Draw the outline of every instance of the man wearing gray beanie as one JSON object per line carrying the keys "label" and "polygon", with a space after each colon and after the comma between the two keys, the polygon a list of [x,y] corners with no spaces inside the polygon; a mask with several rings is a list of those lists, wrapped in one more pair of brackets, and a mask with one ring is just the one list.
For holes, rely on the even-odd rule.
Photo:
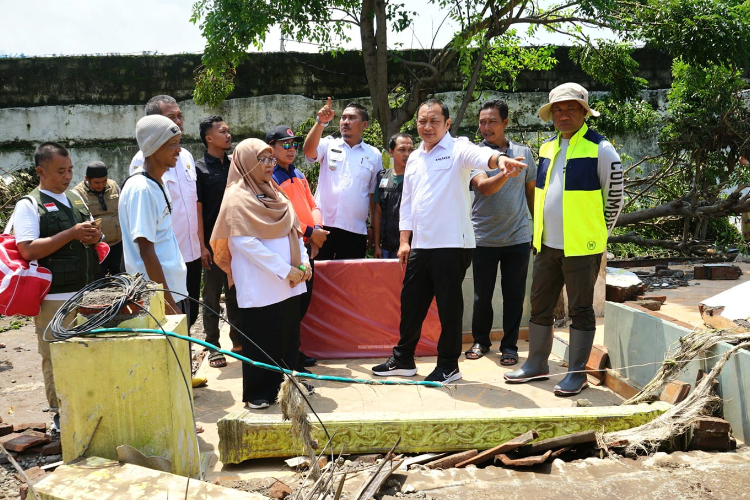
{"label": "man wearing gray beanie", "polygon": [[119,217],[122,231],[125,266],[128,274],[144,273],[149,279],[162,285],[167,289],[177,292],[174,296],[168,292],[164,294],[167,314],[179,314],[187,310],[186,264],[183,260],[172,225],[172,202],[168,189],[164,186],[163,177],[166,172],[175,166],[181,150],[180,144],[181,132],[178,126],[170,119],[160,115],[150,115],[140,119],[136,126],[136,138],[144,157],[143,169],[127,180],[122,190]]}
{"label": "man wearing gray beanie", "polygon": [[[189,296],[197,301],[200,297],[201,276],[202,272],[200,240],[198,235],[197,188],[197,177],[194,158],[184,147],[180,151],[175,168],[169,169],[164,175],[164,185],[171,196],[173,229],[182,255],[187,268],[186,285]],[[166,95],[158,95],[150,98],[145,107],[145,116],[160,115],[173,121],[183,133],[183,115],[177,102],[173,97]],[[144,151],[140,151],[131,159],[130,174],[140,170],[146,156]],[[191,306],[188,315],[188,326],[192,326],[197,318],[199,308],[195,302]]]}

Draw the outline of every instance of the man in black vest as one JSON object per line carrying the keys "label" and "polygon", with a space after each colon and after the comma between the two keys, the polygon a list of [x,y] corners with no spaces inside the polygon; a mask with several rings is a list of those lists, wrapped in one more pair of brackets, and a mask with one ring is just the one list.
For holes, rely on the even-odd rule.
{"label": "man in black vest", "polygon": [[46,395],[50,410],[56,413],[59,406],[55,390],[49,344],[43,337],[51,320],[59,308],[78,291],[93,280],[99,271],[99,261],[94,245],[102,239],[102,233],[91,221],[91,215],[86,205],[79,195],[68,189],[72,178],[72,163],[67,150],[57,143],[48,142],[39,146],[35,152],[34,160],[41,184],[28,195],[17,202],[12,218],[19,254],[28,261],[38,260],[40,266],[48,268],[52,274],[52,284],[49,292],[42,304],[39,315],[35,317],[35,326],[38,339],[38,350],[42,358],[42,368]]}
{"label": "man in black vest", "polygon": [[400,241],[399,218],[404,175],[407,161],[414,148],[412,136],[404,133],[397,133],[392,136],[389,143],[389,152],[394,162],[393,168],[388,170],[381,170],[377,176],[377,186],[373,198],[375,209],[372,224],[375,244],[374,253],[375,258],[396,259]]}

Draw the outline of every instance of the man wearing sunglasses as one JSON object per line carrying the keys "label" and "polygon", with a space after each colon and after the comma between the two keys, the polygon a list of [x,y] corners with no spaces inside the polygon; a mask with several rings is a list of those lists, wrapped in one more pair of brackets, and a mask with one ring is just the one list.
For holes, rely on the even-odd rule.
{"label": "man wearing sunglasses", "polygon": [[[301,146],[302,136],[295,136],[291,128],[285,125],[279,125],[268,131],[265,140],[272,148],[276,163],[273,174],[273,179],[287,195],[291,201],[300,223],[306,247],[311,264],[325,242],[329,232],[323,229],[321,212],[316,203],[305,175],[293,165],[297,153]],[[300,304],[300,320],[304,317],[310,302],[313,288],[314,273],[312,278],[307,282],[307,291],[302,297]],[[316,360],[300,352],[299,360],[302,366],[311,366],[315,364]]]}

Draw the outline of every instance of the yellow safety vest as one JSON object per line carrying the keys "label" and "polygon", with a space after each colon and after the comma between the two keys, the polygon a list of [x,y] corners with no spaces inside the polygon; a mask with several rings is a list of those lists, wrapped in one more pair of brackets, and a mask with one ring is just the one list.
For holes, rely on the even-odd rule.
{"label": "yellow safety vest", "polygon": [[[605,252],[608,233],[604,217],[604,202],[598,172],[598,144],[606,138],[584,125],[576,134],[570,138],[563,176],[563,220],[564,256],[581,256]],[[544,225],[544,206],[555,157],[559,153],[561,136],[557,135],[542,144],[540,149],[534,203],[534,223],[533,246],[537,251],[541,250]]]}

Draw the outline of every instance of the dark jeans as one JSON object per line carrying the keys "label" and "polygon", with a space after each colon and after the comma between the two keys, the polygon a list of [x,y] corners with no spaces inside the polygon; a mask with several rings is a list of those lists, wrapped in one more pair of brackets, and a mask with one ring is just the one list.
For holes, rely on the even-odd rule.
{"label": "dark jeans", "polygon": [[325,242],[321,248],[316,258],[318,260],[332,260],[355,259],[365,258],[367,248],[367,235],[359,234],[333,227],[328,226],[324,226],[324,229],[330,232]]}
{"label": "dark jeans", "polygon": [[124,269],[122,266],[123,249],[122,242],[110,246],[110,251],[104,261],[100,263],[100,272],[96,277],[97,280],[104,277],[108,274],[113,275],[121,273]]}
{"label": "dark jeans", "polygon": [[[281,367],[294,369],[297,365],[299,348],[299,295],[278,303],[256,308],[241,308],[242,328],[245,335],[241,338],[244,356],[255,361],[271,364],[278,363]],[[259,368],[243,363],[243,402],[262,400],[275,401],[283,377],[282,373]],[[272,357],[272,362],[260,349]],[[252,345],[250,338],[258,346]]]}
{"label": "dark jeans", "polygon": [[572,328],[582,331],[595,331],[596,325],[593,304],[594,289],[601,262],[602,254],[583,256],[564,257],[563,250],[551,248],[543,245],[541,250],[535,257],[531,295],[531,322],[544,326],[552,325],[554,321],[553,311],[558,301],[563,285],[566,285],[569,307],[569,315],[572,321]]}
{"label": "dark jeans", "polygon": [[503,312],[503,337],[501,343],[501,350],[518,351],[517,344],[524,303],[530,246],[529,242],[503,247],[477,247],[473,254],[474,299],[472,322],[472,332],[474,340],[487,348],[491,346],[490,336],[493,320],[492,300],[495,287],[498,264],[500,265]]}
{"label": "dark jeans", "polygon": [[400,339],[398,345],[393,348],[393,354],[396,359],[403,362],[411,362],[421,334],[422,325],[434,297],[437,303],[438,313],[441,325],[441,334],[437,345],[438,355],[437,366],[448,370],[457,369],[462,347],[462,327],[463,305],[462,283],[472,258],[472,249],[454,248],[443,248],[439,249],[412,249],[409,255],[401,293],[401,308]]}
{"label": "dark jeans", "polygon": [[[223,290],[226,298],[226,316],[230,323],[239,328],[241,327],[241,318],[237,303],[235,287],[229,287],[227,274],[217,265],[213,262],[210,269],[203,269],[204,283],[202,298],[205,305],[215,311],[220,312],[220,296]],[[207,342],[220,348],[220,337],[219,316],[211,312],[206,308],[202,308],[203,322]],[[233,346],[241,346],[240,335],[235,327],[230,326],[230,336]]]}
{"label": "dark jeans", "polygon": [[186,284],[189,297],[193,299],[188,317],[188,324],[191,328],[197,319],[200,307],[196,301],[200,300],[200,290],[202,270],[202,264],[200,258],[186,263],[187,271],[187,275]]}

